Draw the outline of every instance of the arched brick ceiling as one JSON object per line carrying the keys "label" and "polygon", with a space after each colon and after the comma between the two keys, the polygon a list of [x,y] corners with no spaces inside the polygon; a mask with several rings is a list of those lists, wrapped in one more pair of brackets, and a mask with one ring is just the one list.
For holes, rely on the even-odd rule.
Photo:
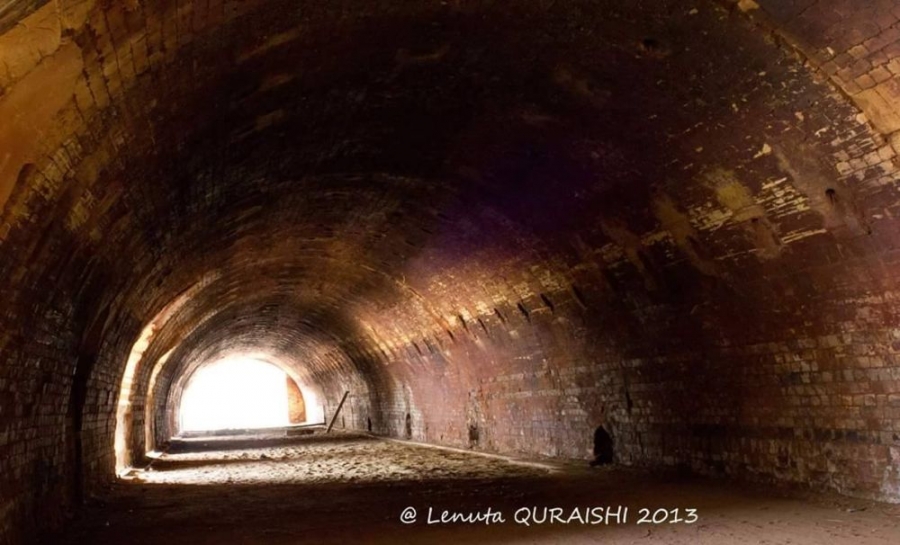
{"label": "arched brick ceiling", "polygon": [[[677,459],[701,468],[718,463],[771,474],[771,456],[760,449],[741,462],[728,457],[738,443],[752,436],[796,448],[778,429],[832,427],[842,413],[829,396],[853,395],[851,387],[785,364],[786,354],[821,346],[836,375],[857,365],[829,352],[848,335],[886,336],[897,320],[891,306],[897,209],[892,62],[893,2],[877,2],[877,17],[847,11],[838,36],[827,13],[845,13],[848,2],[711,1],[595,2],[582,1],[507,3],[418,2],[167,1],[17,0],[0,7],[0,268],[4,304],[0,330],[5,380],[55,383],[59,403],[65,403],[77,354],[92,320],[110,310],[90,378],[87,405],[95,474],[110,473],[115,403],[128,355],[141,330],[185,290],[195,290],[156,330],[137,375],[137,391],[146,393],[154,362],[170,351],[146,417],[158,418],[172,389],[197,362],[241,349],[269,350],[317,382],[331,398],[353,384],[355,418],[377,420],[383,432],[403,435],[404,414],[414,414],[415,437],[466,445],[469,426],[481,426],[482,449],[580,456],[598,421],[615,430],[626,459],[638,463]],[[826,401],[796,403],[800,384],[811,384]],[[829,485],[885,493],[863,478]],[[700,448],[695,441],[709,426],[724,432]],[[50,404],[49,394],[25,393],[17,401]],[[877,73],[850,77],[861,58]],[[26,416],[10,429],[29,427]]]}

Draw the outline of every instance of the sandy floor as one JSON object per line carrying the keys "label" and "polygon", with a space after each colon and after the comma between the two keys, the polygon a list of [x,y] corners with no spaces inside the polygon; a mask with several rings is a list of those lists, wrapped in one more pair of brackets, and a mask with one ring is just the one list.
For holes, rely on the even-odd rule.
{"label": "sandy floor", "polygon": [[[697,480],[675,480],[624,469],[529,465],[500,459],[345,434],[314,436],[210,437],[179,441],[148,470],[111,488],[107,497],[92,501],[81,519],[65,534],[48,542],[64,545],[225,545],[452,543],[555,544],[565,543],[680,544],[900,544],[900,507],[829,496],[775,497],[747,487]],[[617,520],[606,513],[628,507],[627,518]],[[660,523],[639,523],[642,508]]]}
{"label": "sandy floor", "polygon": [[191,484],[263,484],[267,483],[302,484],[377,482],[412,480],[476,479],[480,478],[513,477],[544,474],[548,471],[509,463],[501,459],[472,455],[468,453],[424,448],[404,443],[380,440],[365,435],[333,434],[308,435],[302,438],[264,435],[249,443],[246,438],[201,438],[176,441],[164,457],[152,464],[151,471],[137,472],[135,480],[150,483]]}

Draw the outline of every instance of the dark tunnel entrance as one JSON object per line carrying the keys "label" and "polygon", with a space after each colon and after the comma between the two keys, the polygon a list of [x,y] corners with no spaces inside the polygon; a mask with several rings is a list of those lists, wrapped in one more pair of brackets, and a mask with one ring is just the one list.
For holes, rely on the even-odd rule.
{"label": "dark tunnel entrance", "polygon": [[614,443],[612,437],[602,425],[595,429],[593,436],[593,452],[594,458],[591,462],[591,466],[599,466],[612,464],[614,460]]}

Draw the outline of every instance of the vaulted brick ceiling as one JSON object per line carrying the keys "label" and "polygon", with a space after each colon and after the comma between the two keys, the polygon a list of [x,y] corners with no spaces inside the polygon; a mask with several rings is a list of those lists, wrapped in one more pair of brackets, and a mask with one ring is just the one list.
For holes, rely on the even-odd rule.
{"label": "vaulted brick ceiling", "polygon": [[[622,459],[637,463],[681,462],[738,472],[744,468],[793,480],[811,480],[822,448],[803,443],[824,429],[839,451],[847,442],[833,430],[856,430],[876,452],[868,458],[846,451],[856,472],[849,478],[821,469],[830,486],[872,495],[897,494],[898,480],[866,473],[886,460],[897,423],[896,375],[872,373],[892,363],[898,203],[895,166],[897,17],[894,2],[685,1],[403,2],[12,0],[0,6],[0,355],[0,384],[16,407],[71,406],[70,386],[84,380],[83,412],[92,445],[89,473],[111,474],[115,405],[127,359],[142,329],[157,319],[135,380],[135,410],[157,423],[160,438],[170,431],[162,415],[189,370],[234,351],[266,351],[320,391],[331,408],[349,388],[354,426],[372,420],[377,431],[402,435],[410,413],[414,437],[468,445],[475,427],[479,448],[545,455],[584,456],[595,425],[614,429]],[[34,426],[49,439],[37,457],[63,459],[62,411],[27,410],[4,417],[8,450]],[[143,408],[155,365],[165,354],[153,396],[155,405]],[[779,469],[781,448],[807,464]],[[741,446],[750,437],[773,441],[777,449]],[[856,409],[853,395],[878,394]],[[135,432],[134,449],[147,446]]]}

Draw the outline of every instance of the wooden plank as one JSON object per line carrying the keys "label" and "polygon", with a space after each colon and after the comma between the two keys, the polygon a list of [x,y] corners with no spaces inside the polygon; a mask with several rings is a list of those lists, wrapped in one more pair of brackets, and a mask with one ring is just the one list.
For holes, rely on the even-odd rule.
{"label": "wooden plank", "polygon": [[330,423],[327,428],[326,433],[330,433],[341,410],[349,394],[349,391],[345,391],[345,392],[334,415],[333,416]]}

